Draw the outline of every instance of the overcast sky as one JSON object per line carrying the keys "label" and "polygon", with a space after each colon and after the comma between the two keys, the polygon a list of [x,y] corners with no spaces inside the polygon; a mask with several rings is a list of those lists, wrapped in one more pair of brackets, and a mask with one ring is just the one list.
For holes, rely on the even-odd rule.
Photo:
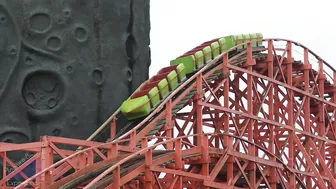
{"label": "overcast sky", "polygon": [[262,32],[266,38],[282,38],[294,40],[306,46],[322,57],[326,61],[336,67],[335,47],[336,43],[336,8],[333,0],[321,0],[317,1],[305,0],[288,0],[274,1],[266,0],[256,1],[245,0],[241,1],[235,0],[230,1],[218,0],[151,0],[151,36],[152,64],[150,68],[150,76],[156,73],[161,67],[168,66],[171,60],[203,42],[215,38],[235,34]]}

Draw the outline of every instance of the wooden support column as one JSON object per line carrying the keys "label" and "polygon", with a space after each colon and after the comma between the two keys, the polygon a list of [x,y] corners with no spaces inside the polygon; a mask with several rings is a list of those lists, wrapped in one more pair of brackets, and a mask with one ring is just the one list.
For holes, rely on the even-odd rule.
{"label": "wooden support column", "polygon": [[[293,80],[292,76],[293,74],[292,63],[293,65],[292,58],[292,44],[291,42],[287,42],[287,60],[286,65],[287,71],[286,69],[287,75],[287,83],[291,88],[293,84]],[[294,101],[293,90],[289,88],[287,90],[288,95],[287,93],[288,102],[287,106],[288,122],[288,126],[295,128],[294,127]],[[295,134],[293,131],[290,130],[288,131],[289,135],[289,142],[288,146],[289,154],[289,159],[288,166],[291,168],[295,169],[295,144],[293,138]],[[290,188],[296,188],[295,174],[290,174]]]}
{"label": "wooden support column", "polygon": [[[152,189],[153,187],[153,174],[151,170],[150,171],[150,167],[152,164],[153,159],[152,154],[152,149],[148,149],[148,150],[145,155],[145,167],[146,165],[145,172],[145,188],[148,189]],[[142,141],[142,148],[146,148],[148,143],[147,138],[144,138]]]}
{"label": "wooden support column", "polygon": [[[202,175],[207,176],[209,176],[209,143],[208,136],[206,135],[202,135],[202,161],[201,159],[202,165],[202,169],[201,171]],[[209,189],[209,187],[205,186],[203,186],[202,189]]]}
{"label": "wooden support column", "polygon": [[[42,136],[41,139],[42,142],[46,142],[48,145],[42,147],[41,150],[41,170],[43,170],[47,168],[53,164],[53,153],[52,149],[49,144],[49,142],[47,136]],[[48,185],[52,184],[52,173],[51,175],[52,170],[48,171],[47,171],[43,174],[42,174],[40,182],[40,189],[45,189]]]}
{"label": "wooden support column", "polygon": [[[167,139],[168,138],[173,138],[173,128],[172,111],[172,107],[171,105],[172,101],[171,99],[167,101],[166,106],[166,128],[165,130]],[[172,142],[168,142],[166,146],[167,150],[173,150],[173,144]]]}
{"label": "wooden support column", "polygon": [[[326,127],[325,120],[326,120],[325,116],[327,116],[328,112],[325,111],[325,107],[324,102],[320,102],[319,105],[319,112],[320,114],[318,122],[318,127],[320,131],[321,132],[319,132],[322,137],[324,137],[326,131]],[[323,99],[324,99],[324,83],[326,79],[326,77],[323,71],[323,60],[319,60],[318,82],[318,87],[320,94],[320,98]],[[320,164],[323,163],[323,165],[326,161],[325,162],[326,155],[325,157],[326,150],[325,152],[326,145],[325,147],[325,142],[321,141],[317,144],[320,148],[320,153],[324,161],[322,162],[320,162]],[[325,171],[321,171],[321,175],[324,176],[325,176]]]}
{"label": "wooden support column", "polygon": [[199,134],[194,138],[195,142],[195,145],[200,146],[201,146],[202,143],[201,138],[202,130],[203,120],[202,115],[203,117],[202,110],[202,105],[200,105],[200,102],[202,102],[203,93],[202,80],[203,75],[201,74],[200,73],[197,77],[196,82],[197,88],[197,92],[196,107],[196,128],[193,129],[195,129],[194,134]]}
{"label": "wooden support column", "polygon": [[[268,42],[268,48],[267,67],[268,77],[273,79],[274,75],[274,70],[273,72],[274,64],[274,59],[272,51],[273,42],[270,39]],[[274,101],[273,84],[270,84],[270,88],[267,95],[268,95],[268,108],[269,112],[268,119],[270,120],[274,120]],[[270,131],[269,138],[270,142],[269,147],[269,151],[274,154],[275,154],[275,129],[274,131],[275,126],[273,125],[269,125],[269,133]],[[276,172],[276,168],[271,166],[270,171],[270,180],[269,182],[271,186],[271,189],[276,189],[277,181]],[[274,158],[273,156],[272,161],[276,161],[275,156]]]}
{"label": "wooden support column", "polygon": [[[248,112],[251,116],[252,115],[254,114],[253,107],[253,77],[250,73],[247,76],[247,106]],[[251,185],[252,188],[255,188],[256,184],[256,165],[254,162],[250,162],[248,166],[249,177],[249,181]],[[255,61],[252,56],[252,47],[251,43],[248,43],[247,48],[247,60],[246,62],[247,66],[247,70],[252,71],[252,66],[255,65]],[[254,141],[254,137],[258,135],[254,135],[254,132],[256,132],[259,130],[255,130],[252,119],[250,119],[248,123],[248,140],[253,143]],[[248,154],[252,156],[256,156],[256,150],[254,145],[249,143],[248,148]]]}
{"label": "wooden support column", "polygon": [[[303,78],[304,76],[304,89],[306,92],[310,92],[309,90],[310,76],[311,64],[309,64],[308,55],[308,49],[304,49],[304,66],[303,64],[304,73]],[[303,99],[303,103],[304,103],[303,107],[304,117],[304,130],[307,132],[311,133],[310,126],[310,113],[310,97],[306,96],[304,96]],[[312,180],[312,178],[308,176],[306,176],[306,185],[307,189],[312,189],[313,185]],[[305,147],[308,154],[311,155],[309,147],[310,146],[306,144]]]}
{"label": "wooden support column", "polygon": [[110,128],[110,138],[113,139],[116,135],[116,120],[114,117],[111,121]]}
{"label": "wooden support column", "polygon": [[[224,83],[224,90],[223,88],[224,95],[223,93],[224,99],[224,108],[228,108],[229,106],[229,95],[230,79],[226,77],[226,81]],[[227,161],[227,182],[233,181],[232,180],[234,176],[233,173],[233,164],[234,160],[232,156],[230,156]],[[229,116],[225,113],[224,112],[223,119],[224,119],[223,124],[224,133],[229,134]],[[228,55],[226,52],[223,57],[223,74],[225,74],[229,73],[228,64]],[[224,144],[223,148],[232,148],[233,146],[232,141],[231,143],[230,137],[229,137],[225,135],[223,137]]]}

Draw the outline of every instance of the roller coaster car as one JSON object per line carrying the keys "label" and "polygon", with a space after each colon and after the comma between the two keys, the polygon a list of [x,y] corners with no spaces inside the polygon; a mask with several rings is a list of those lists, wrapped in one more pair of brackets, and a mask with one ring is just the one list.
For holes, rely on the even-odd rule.
{"label": "roller coaster car", "polygon": [[[121,112],[128,120],[132,120],[146,116],[153,110],[176,88],[187,78],[206,64],[222,53],[227,51],[233,47],[252,40],[252,47],[258,47],[262,46],[263,35],[260,33],[251,34],[233,35],[224,37],[206,42],[191,50],[176,59],[171,61],[169,67],[162,68],[158,73],[158,74],[152,77],[147,81],[125,101],[121,104]],[[243,44],[235,49],[237,51],[246,48]]]}
{"label": "roller coaster car", "polygon": [[129,120],[133,120],[147,115],[168,96],[171,91],[178,87],[178,85],[182,83],[186,78],[185,68],[183,64],[178,64],[180,65],[175,65],[163,68],[158,72],[158,74],[152,77],[143,84],[130,98],[123,102],[121,106],[121,111],[125,117]]}

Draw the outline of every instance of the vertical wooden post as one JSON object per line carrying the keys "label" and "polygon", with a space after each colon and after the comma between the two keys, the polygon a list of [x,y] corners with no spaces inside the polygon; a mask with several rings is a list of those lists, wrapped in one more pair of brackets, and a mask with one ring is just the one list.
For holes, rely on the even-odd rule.
{"label": "vertical wooden post", "polygon": [[120,166],[117,167],[117,168],[113,170],[113,180],[112,189],[120,189],[120,183],[121,185],[120,180],[121,180],[120,175]]}
{"label": "vertical wooden post", "polygon": [[[173,136],[173,128],[172,111],[172,107],[171,105],[172,101],[173,100],[169,99],[166,104],[166,129],[165,129],[167,139],[168,138],[172,138]],[[172,142],[168,142],[166,145],[167,150],[173,150],[173,144]]]}
{"label": "vertical wooden post", "polygon": [[[326,130],[325,117],[328,112],[327,113],[324,109],[324,102],[320,102],[318,106],[319,108],[319,114],[320,114],[318,122],[318,127],[320,131],[320,135],[323,137],[324,137]],[[323,70],[323,60],[319,60],[318,82],[318,86],[320,94],[320,98],[323,99],[324,99],[324,83],[326,79],[326,77]],[[320,141],[319,145],[320,149],[320,153],[324,161],[323,162],[319,162],[320,164],[323,163],[323,164],[326,162],[325,159],[326,158],[325,153],[325,142],[321,141]],[[321,170],[321,175],[324,176],[325,176],[325,171],[323,170]]]}
{"label": "vertical wooden post", "polygon": [[[145,188],[152,189],[153,187],[153,174],[151,170],[150,171],[150,167],[152,163],[152,149],[148,149],[148,150],[145,155],[145,167],[146,165],[145,172]],[[148,144],[148,142],[147,138],[143,138],[142,141],[142,148],[146,148]]]}
{"label": "vertical wooden post", "polygon": [[203,122],[202,115],[202,105],[198,104],[201,102],[202,102],[203,94],[202,79],[203,75],[201,74],[200,73],[197,77],[196,81],[197,89],[196,109],[196,130],[195,134],[199,134],[194,138],[196,139],[195,143],[197,146],[201,146],[201,135],[203,130],[202,129]]}
{"label": "vertical wooden post", "polygon": [[[250,73],[247,76],[247,104],[248,112],[251,116],[252,115],[254,114],[253,107],[253,77]],[[249,181],[251,185],[252,188],[255,188],[256,182],[256,176],[255,169],[256,171],[256,166],[254,162],[250,162],[250,163],[248,167],[249,171]],[[253,59],[252,52],[252,47],[251,43],[248,43],[247,48],[247,58],[246,63],[248,67],[246,68],[250,71],[252,71],[252,66],[256,63]],[[258,130],[254,128],[252,119],[250,119],[247,126],[248,130],[248,140],[252,142],[254,142],[254,132],[258,131]],[[255,156],[256,152],[255,150],[255,146],[251,143],[248,147],[248,154],[252,156]]]}
{"label": "vertical wooden post", "polygon": [[[229,95],[230,79],[226,77],[226,81],[224,82],[223,95],[224,103],[224,108],[229,108]],[[233,174],[233,164],[234,160],[232,156],[230,156],[227,161],[227,182],[228,182],[233,179],[234,175]],[[229,134],[229,116],[225,113],[224,112],[223,118],[224,120],[223,121],[224,133]],[[223,74],[225,74],[229,73],[228,64],[228,53],[225,53],[223,56]],[[233,146],[229,137],[230,136],[224,135],[223,134],[224,147],[223,145],[224,150],[226,148],[232,148]]]}
{"label": "vertical wooden post", "polygon": [[[269,79],[274,77],[274,69],[273,71],[274,65],[274,58],[272,50],[273,44],[272,40],[268,40],[268,52],[267,63],[268,68],[267,70]],[[268,103],[268,107],[269,113],[268,117],[269,121],[274,119],[274,94],[273,92],[274,84],[269,83],[270,87],[268,94],[268,99],[269,99]],[[270,142],[269,147],[269,151],[274,154],[275,154],[275,129],[274,131],[275,126],[273,125],[269,125],[270,133],[270,139],[269,137]],[[276,171],[275,167],[271,167],[270,172],[270,180],[269,182],[271,186],[271,189],[276,189],[277,182]],[[276,161],[275,157],[271,158],[274,162]]]}
{"label": "vertical wooden post", "polygon": [[114,117],[111,121],[110,128],[110,138],[113,139],[116,135],[116,120]]}
{"label": "vertical wooden post", "polygon": [[[309,92],[310,74],[311,66],[309,63],[308,52],[309,54],[308,49],[304,49],[304,90],[307,92]],[[304,96],[303,99],[305,99],[303,103],[304,103],[303,107],[304,117],[304,129],[305,131],[310,133],[310,125],[311,127],[310,121],[311,117],[310,116],[310,97],[308,96]],[[312,178],[308,176],[306,176],[306,185],[307,189],[312,189],[313,184],[312,183]],[[310,146],[306,144],[305,147],[308,154],[311,155],[309,147]]]}
{"label": "vertical wooden post", "polygon": [[[51,147],[49,146],[49,142],[47,136],[42,136],[41,138],[41,142],[46,142],[47,144],[46,146],[42,146],[41,151],[41,170],[43,170],[47,168],[53,164],[53,155]],[[42,174],[40,182],[40,187],[41,189],[45,189],[46,187],[52,183],[52,178],[51,169],[50,171],[46,171],[46,172]]]}
{"label": "vertical wooden post", "polygon": [[[288,97],[288,103],[287,107],[288,119],[288,124],[289,126],[294,128],[294,116],[293,118],[294,111],[294,107],[293,102],[294,104],[293,94],[293,90],[289,88],[287,89],[288,93],[287,95]],[[293,84],[292,71],[292,56],[291,52],[292,48],[292,44],[291,42],[287,42],[287,59],[289,60],[286,65],[287,69],[287,83],[291,88]],[[289,153],[289,159],[288,166],[292,168],[295,168],[295,151],[294,147],[295,147],[293,138],[295,134],[293,131],[289,131],[289,143],[288,147]],[[295,174],[290,174],[290,188],[296,188]]]}
{"label": "vertical wooden post", "polygon": [[[202,156],[202,169],[201,171],[202,175],[207,176],[209,176],[209,143],[208,136],[206,135],[202,135],[202,153],[203,151]],[[209,187],[203,186],[203,188],[201,189],[209,189]]]}

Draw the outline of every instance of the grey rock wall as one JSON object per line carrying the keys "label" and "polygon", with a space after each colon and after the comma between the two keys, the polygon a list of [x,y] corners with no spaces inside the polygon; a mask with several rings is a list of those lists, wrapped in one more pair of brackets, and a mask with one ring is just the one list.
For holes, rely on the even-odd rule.
{"label": "grey rock wall", "polygon": [[123,100],[127,98],[148,76],[150,61],[149,35],[150,31],[149,0],[0,0],[0,141],[5,142],[23,143],[33,141],[39,141],[41,135],[51,135],[85,139],[119,107]]}

